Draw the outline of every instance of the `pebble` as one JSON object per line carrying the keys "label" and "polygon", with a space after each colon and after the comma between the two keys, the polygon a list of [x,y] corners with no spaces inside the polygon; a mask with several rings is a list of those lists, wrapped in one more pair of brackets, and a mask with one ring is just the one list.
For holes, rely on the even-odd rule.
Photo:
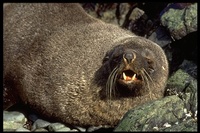
{"label": "pebble", "polygon": [[92,126],[87,129],[87,132],[92,132],[99,129],[103,127],[102,125],[98,126]]}
{"label": "pebble", "polygon": [[74,126],[81,132],[86,132],[86,129],[78,126]]}
{"label": "pebble", "polygon": [[50,123],[47,121],[41,119],[37,119],[33,124],[31,131],[35,131],[36,129],[45,128],[51,124],[52,123]]}
{"label": "pebble", "polygon": [[43,128],[38,128],[40,129],[37,129],[33,132],[50,132],[48,130]]}
{"label": "pebble", "polygon": [[12,132],[33,132],[31,131],[38,132],[86,132],[86,129],[82,127],[75,127],[78,129],[72,129],[68,127],[63,124],[58,122],[54,123],[51,123],[47,121],[40,119],[38,119],[34,122],[31,130],[29,130],[23,127],[27,120],[27,118],[22,113],[15,111],[3,111],[3,131]]}
{"label": "pebble", "polygon": [[17,132],[29,132],[31,131],[23,127],[19,127],[19,128],[14,131]]}
{"label": "pebble", "polygon": [[20,130],[24,130],[23,127],[23,126],[25,123],[27,119],[25,117],[22,113],[15,111],[3,111],[3,130],[6,131],[13,131]]}
{"label": "pebble", "polygon": [[[48,126],[49,131],[55,132],[56,131],[65,127],[65,125],[60,123],[53,123]],[[70,131],[70,128],[69,129]]]}
{"label": "pebble", "polygon": [[68,127],[64,127],[62,128],[55,131],[57,132],[71,132],[72,130]]}
{"label": "pebble", "polygon": [[25,122],[26,120],[25,116],[23,116],[25,115],[21,113],[16,111],[8,112],[10,111],[4,111],[3,114],[3,120],[6,121],[10,121],[21,122]]}
{"label": "pebble", "polygon": [[3,131],[14,132],[33,132],[31,131],[38,132],[92,132],[101,128],[103,128],[103,126],[96,126],[98,127],[92,126],[87,129],[82,127],[76,126],[72,129],[71,128],[66,126],[63,124],[58,122],[52,123],[49,122],[41,119],[38,119],[34,122],[32,127],[31,130],[24,128],[25,123],[26,125],[27,118],[22,113],[15,111],[3,111]]}

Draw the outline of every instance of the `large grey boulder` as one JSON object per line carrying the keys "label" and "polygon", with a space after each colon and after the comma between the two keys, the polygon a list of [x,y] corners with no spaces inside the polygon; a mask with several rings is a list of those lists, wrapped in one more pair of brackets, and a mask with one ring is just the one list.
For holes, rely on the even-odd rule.
{"label": "large grey boulder", "polygon": [[127,112],[124,117],[114,131],[197,131],[197,120],[196,116],[197,114],[197,110],[193,111],[192,107],[194,103],[193,101],[196,94],[188,93],[186,93],[184,98],[181,98],[175,95],[171,96],[168,96],[162,99],[142,105]]}
{"label": "large grey boulder", "polygon": [[132,109],[127,112],[117,126],[114,131],[197,131],[197,81],[184,71],[180,69],[174,73],[168,80],[168,82],[166,88],[166,94],[167,96],[158,100],[147,103]]}
{"label": "large grey boulder", "polygon": [[197,31],[197,18],[198,20],[197,13],[197,3],[195,3],[188,6],[184,7],[186,8],[180,9],[169,8],[169,10],[164,13],[161,17],[161,24],[166,27],[169,31],[171,35],[174,39],[178,40],[190,33],[196,31]]}

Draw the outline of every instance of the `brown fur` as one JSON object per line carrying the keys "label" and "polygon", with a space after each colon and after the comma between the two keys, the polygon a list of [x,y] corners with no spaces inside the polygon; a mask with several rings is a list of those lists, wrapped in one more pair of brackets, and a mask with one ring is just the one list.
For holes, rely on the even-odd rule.
{"label": "brown fur", "polygon": [[[168,64],[164,53],[158,45],[147,39],[134,35],[128,31],[122,29],[117,26],[105,23],[88,15],[78,4],[58,4],[54,3],[48,4],[32,4],[14,4],[8,5],[4,8],[3,27],[3,37],[4,45],[3,49],[4,55],[4,86],[15,91],[23,102],[42,114],[43,115],[65,123],[83,126],[90,125],[109,125],[113,126],[117,124],[125,112],[134,107],[148,101],[162,97],[168,74]],[[140,96],[126,97],[121,97],[109,100],[101,97],[105,94],[106,83],[108,76],[105,71],[110,71],[104,68],[107,61],[102,62],[107,51],[109,58],[113,57],[109,54],[119,45],[126,47],[136,49],[140,53],[150,50],[152,57],[150,57],[154,63],[155,67],[155,74],[153,77],[154,86],[150,83],[150,88],[152,95],[151,99],[149,93]],[[142,66],[143,62],[140,59],[144,58],[140,56],[136,61]],[[139,53],[137,57],[141,55]]]}

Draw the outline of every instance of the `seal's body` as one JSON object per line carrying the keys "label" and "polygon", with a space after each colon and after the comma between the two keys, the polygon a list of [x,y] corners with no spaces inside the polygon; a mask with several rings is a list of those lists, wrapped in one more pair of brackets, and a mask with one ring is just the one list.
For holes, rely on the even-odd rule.
{"label": "seal's body", "polygon": [[53,3],[47,4],[46,3],[40,4],[8,4],[4,9],[3,31],[4,51],[4,90],[11,90],[26,104],[44,116],[69,124],[84,126],[91,125],[116,125],[122,117],[129,109],[148,101],[162,97],[168,74],[168,64],[164,53],[158,45],[144,38],[135,35],[114,25],[108,24],[90,16],[85,12],[79,4],[57,4]]}

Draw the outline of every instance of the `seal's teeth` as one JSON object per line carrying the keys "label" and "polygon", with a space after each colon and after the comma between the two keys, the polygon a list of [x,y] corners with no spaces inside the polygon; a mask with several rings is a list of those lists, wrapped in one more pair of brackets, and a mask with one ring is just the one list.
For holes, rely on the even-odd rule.
{"label": "seal's teeth", "polygon": [[131,80],[135,80],[136,76],[136,74],[134,74]]}
{"label": "seal's teeth", "polygon": [[124,72],[123,73],[123,78],[125,81],[127,77],[126,76]]}

